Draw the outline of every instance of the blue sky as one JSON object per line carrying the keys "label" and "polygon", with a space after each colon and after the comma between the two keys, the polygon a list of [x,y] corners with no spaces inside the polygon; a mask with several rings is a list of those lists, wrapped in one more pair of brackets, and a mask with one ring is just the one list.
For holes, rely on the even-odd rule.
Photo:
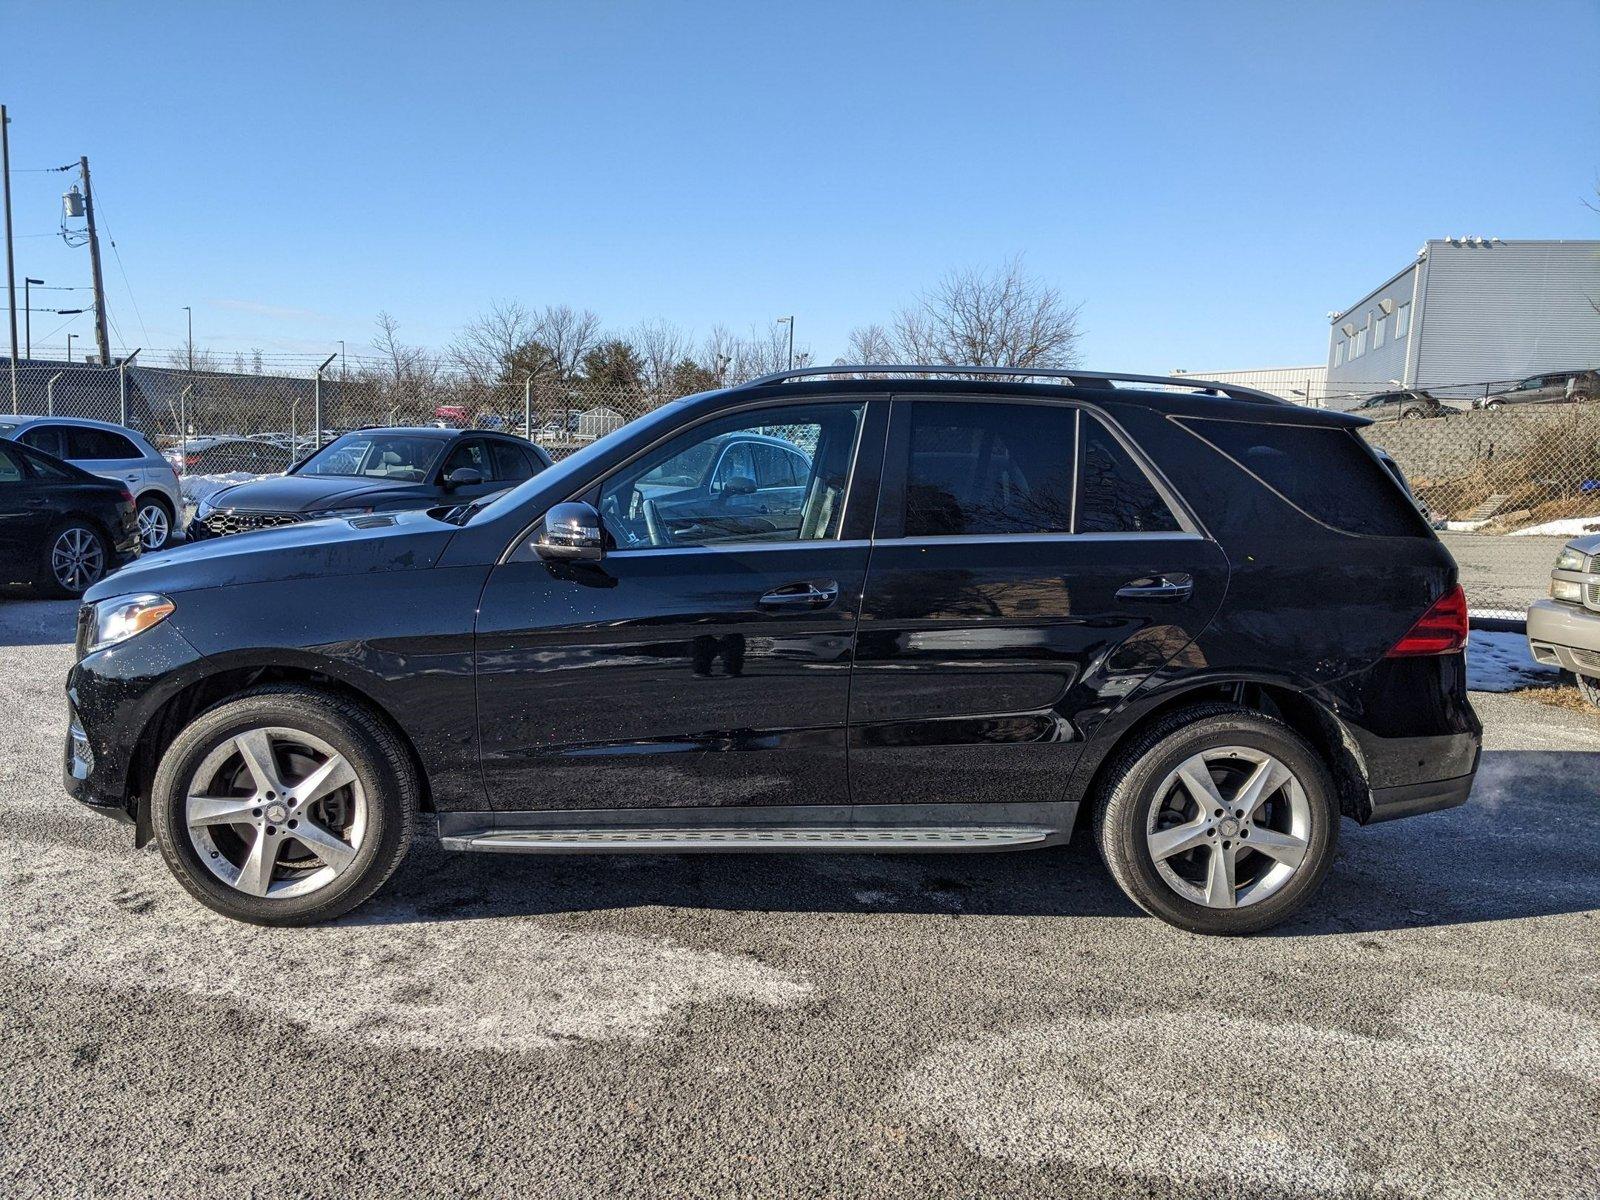
{"label": "blue sky", "polygon": [[[793,311],[799,340],[829,361],[854,325],[883,318],[950,267],[994,264],[1013,253],[1083,306],[1086,361],[1123,370],[1216,369],[1320,361],[1327,345],[1324,317],[1402,266],[1427,236],[1600,237],[1600,217],[1581,205],[1600,177],[1600,3],[1066,4],[103,4],[0,1],[0,99],[11,106],[18,273],[86,284],[87,256],[51,237],[66,176],[33,172],[89,154],[102,211],[121,256],[105,261],[112,317],[127,345],[180,346],[190,303],[200,346],[277,352],[366,351],[378,309],[393,312],[409,339],[436,347],[496,298],[592,307],[614,327],[660,316],[701,333],[719,321],[739,331]],[[34,306],[66,307],[67,293],[35,293]],[[35,314],[35,343],[60,320]]]}

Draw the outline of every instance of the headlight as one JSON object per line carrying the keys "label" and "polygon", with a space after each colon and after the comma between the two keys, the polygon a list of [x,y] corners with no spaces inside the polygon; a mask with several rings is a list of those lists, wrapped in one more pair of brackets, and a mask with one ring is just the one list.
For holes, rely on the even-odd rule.
{"label": "headlight", "polygon": [[1576,582],[1560,580],[1551,580],[1550,595],[1554,600],[1576,603],[1582,603],[1582,585]]}
{"label": "headlight", "polygon": [[158,624],[175,610],[174,602],[159,594],[141,594],[114,598],[94,605],[93,614],[93,636],[85,653],[92,653],[123,642]]}
{"label": "headlight", "polygon": [[1586,555],[1570,547],[1562,549],[1558,554],[1554,570],[1583,571]]}
{"label": "headlight", "polygon": [[195,516],[202,519],[210,515],[215,509],[215,505],[212,497],[206,497],[199,500],[195,507]]}

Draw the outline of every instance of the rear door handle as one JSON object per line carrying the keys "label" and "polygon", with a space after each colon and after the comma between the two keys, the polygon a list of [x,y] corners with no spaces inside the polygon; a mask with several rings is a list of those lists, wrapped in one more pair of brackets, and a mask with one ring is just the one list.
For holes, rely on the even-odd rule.
{"label": "rear door handle", "polygon": [[1171,574],[1134,579],[1119,588],[1116,594],[1119,599],[1169,602],[1187,600],[1193,595],[1193,578],[1187,574]]}
{"label": "rear door handle", "polygon": [[836,581],[803,581],[787,584],[769,591],[762,595],[759,601],[760,607],[775,609],[818,609],[830,606],[838,599],[839,587]]}

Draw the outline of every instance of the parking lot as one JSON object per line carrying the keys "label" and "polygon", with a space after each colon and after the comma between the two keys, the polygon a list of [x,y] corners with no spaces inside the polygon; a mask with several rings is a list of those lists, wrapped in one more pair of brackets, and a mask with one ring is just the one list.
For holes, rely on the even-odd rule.
{"label": "parking lot", "polygon": [[1016,856],[532,858],[446,855],[419,843],[395,885],[356,917],[323,929],[282,932],[232,924],[197,907],[169,877],[153,846],[135,854],[128,831],[72,805],[58,783],[73,606],[0,599],[0,1024],[8,1065],[0,1113],[0,1193],[7,1196],[770,1195],[972,1196],[1329,1195],[1537,1197],[1600,1195],[1600,719],[1510,695],[1475,695],[1487,744],[1476,792],[1466,809],[1361,831],[1348,824],[1330,883],[1303,915],[1268,935],[1236,940],[1194,938],[1136,912],[1112,886],[1088,843]]}

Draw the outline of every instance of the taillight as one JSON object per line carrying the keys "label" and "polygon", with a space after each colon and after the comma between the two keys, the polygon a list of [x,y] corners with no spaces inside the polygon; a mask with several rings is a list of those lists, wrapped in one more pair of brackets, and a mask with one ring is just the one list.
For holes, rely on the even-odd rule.
{"label": "taillight", "polygon": [[1452,654],[1462,650],[1467,643],[1469,631],[1467,602],[1462,588],[1458,585],[1435,601],[1417,621],[1403,638],[1388,651],[1387,658]]}

